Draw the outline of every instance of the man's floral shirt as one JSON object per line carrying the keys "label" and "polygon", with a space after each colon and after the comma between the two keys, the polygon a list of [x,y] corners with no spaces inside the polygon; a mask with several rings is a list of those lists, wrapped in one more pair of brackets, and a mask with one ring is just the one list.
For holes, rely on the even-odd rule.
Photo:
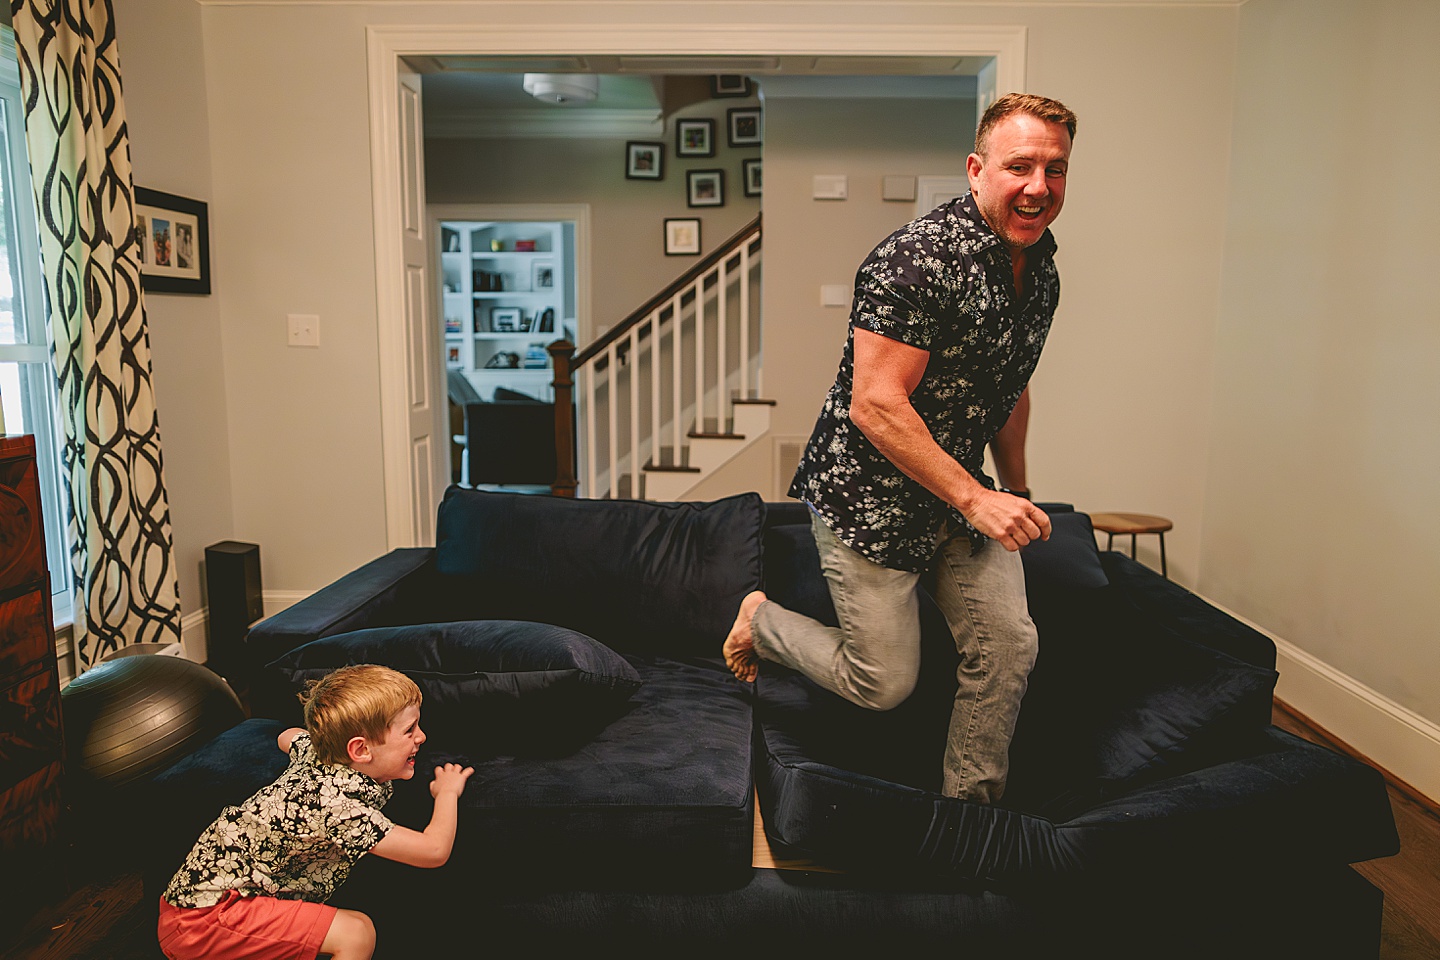
{"label": "man's floral shirt", "polygon": [[1058,303],[1060,283],[1054,261],[1055,242],[1049,230],[1027,252],[1026,298],[1018,303],[1009,253],[979,212],[969,193],[907,224],[876,247],[857,272],[850,328],[836,381],[828,393],[788,495],[806,501],[842,542],[883,567],[921,572],[932,558],[943,524],[966,531],[976,548],[986,540],[959,512],[903,473],[878,451],[851,420],[855,328],[861,328],[930,352],[928,365],[910,400],[938,445],[988,488],[995,484],[983,471],[985,447],[1006,421],[1035,368]]}
{"label": "man's floral shirt", "polygon": [[344,765],[319,763],[308,735],[301,732],[291,744],[289,767],[271,784],[263,788],[240,805],[227,807],[202,835],[164,893],[165,900],[175,907],[210,907],[223,900],[226,890],[235,890],[242,896],[259,895],[324,902],[347,877],[351,867],[392,829],[393,823],[380,812],[393,793],[393,784],[379,782]]}

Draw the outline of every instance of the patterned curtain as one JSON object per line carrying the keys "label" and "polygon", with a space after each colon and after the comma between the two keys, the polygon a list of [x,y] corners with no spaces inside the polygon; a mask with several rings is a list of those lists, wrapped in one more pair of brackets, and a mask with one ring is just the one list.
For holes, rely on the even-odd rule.
{"label": "patterned curtain", "polygon": [[40,227],[41,252],[65,440],[64,458],[71,511],[69,534],[75,589],[75,645],[80,671],[131,643],[179,641],[180,614],[170,525],[133,222],[132,171],[111,2],[107,0],[11,0],[26,117],[26,136]]}

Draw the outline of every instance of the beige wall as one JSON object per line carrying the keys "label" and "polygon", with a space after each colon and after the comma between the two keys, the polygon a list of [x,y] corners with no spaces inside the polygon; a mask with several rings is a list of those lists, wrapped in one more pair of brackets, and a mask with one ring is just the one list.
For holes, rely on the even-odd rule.
{"label": "beige wall", "polygon": [[[1064,291],[1058,320],[1034,384],[1031,482],[1041,497],[1068,499],[1085,509],[1142,509],[1174,518],[1170,569],[1396,700],[1437,720],[1435,644],[1424,642],[1418,594],[1434,578],[1436,530],[1422,494],[1435,466],[1435,272],[1422,258],[1433,249],[1434,181],[1422,173],[1437,134],[1413,120],[1433,99],[1436,67],[1422,39],[1436,35],[1434,6],[1402,2],[1252,0],[1245,4],[887,4],[892,24],[1016,24],[1027,27],[1028,89],[1065,99],[1081,116],[1066,211],[1056,226]],[[261,543],[267,590],[310,591],[385,549],[364,24],[369,23],[543,23],[562,12],[568,21],[807,23],[813,4],[542,4],[407,3],[200,5],[116,0],[140,182],[210,199],[217,294],[206,303],[166,299],[152,333],[182,567],[221,533]],[[817,281],[845,283],[883,225],[868,222],[851,237],[818,237],[783,214],[845,216],[783,189],[786,163],[803,185],[806,161],[777,153],[773,112],[767,133],[767,392],[794,398],[775,412],[780,429],[806,431],[838,355],[839,313],[818,308]],[[875,143],[861,126],[813,165],[864,182]],[[205,111],[171,91],[174,57],[203,49]],[[286,312],[321,314],[321,350],[284,347]],[[799,283],[775,267],[787,251],[824,250],[825,264]],[[831,22],[872,24],[873,3],[827,4]],[[1390,108],[1373,100],[1388,89],[1409,98]]]}
{"label": "beige wall", "polygon": [[1440,657],[1433,600],[1440,563],[1440,515],[1432,501],[1440,466],[1440,236],[1440,183],[1426,168],[1440,149],[1440,130],[1434,121],[1440,74],[1432,43],[1440,34],[1440,7],[1432,3],[1265,0],[1242,9],[1235,123],[1217,350],[1212,456],[1205,482],[1202,590],[1339,670],[1434,722],[1440,722]]}

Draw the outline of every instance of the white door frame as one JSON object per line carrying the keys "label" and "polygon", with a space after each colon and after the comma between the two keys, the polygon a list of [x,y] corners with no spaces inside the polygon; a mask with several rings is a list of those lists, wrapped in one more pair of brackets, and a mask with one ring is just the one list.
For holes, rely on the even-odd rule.
{"label": "white door frame", "polygon": [[742,54],[990,57],[995,67],[982,73],[980,99],[993,98],[995,91],[1025,91],[1026,27],[921,23],[890,26],[869,21],[844,24],[712,24],[659,21],[642,24],[618,22],[570,24],[557,21],[546,3],[517,8],[515,23],[384,24],[367,26],[367,39],[382,439],[388,548],[408,547],[423,542],[424,534],[413,516],[414,492],[408,464],[407,397],[411,388],[404,358],[404,269],[400,246],[402,141],[395,95],[400,57],[486,54],[516,56],[592,55],[721,56]]}

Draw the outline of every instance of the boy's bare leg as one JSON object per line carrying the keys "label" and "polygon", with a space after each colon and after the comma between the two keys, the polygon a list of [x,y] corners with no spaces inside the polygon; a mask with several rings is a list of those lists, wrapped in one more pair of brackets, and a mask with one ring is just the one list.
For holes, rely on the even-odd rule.
{"label": "boy's bare leg", "polygon": [[757,610],[767,599],[762,591],[754,591],[743,597],[735,622],[722,647],[722,653],[728,666],[737,678],[744,682],[753,682],[758,672],[758,658],[755,652],[751,622]]}
{"label": "boy's bare leg", "polygon": [[339,909],[323,941],[320,953],[330,955],[333,960],[371,960],[376,944],[376,933],[373,923],[366,914],[354,910]]}

